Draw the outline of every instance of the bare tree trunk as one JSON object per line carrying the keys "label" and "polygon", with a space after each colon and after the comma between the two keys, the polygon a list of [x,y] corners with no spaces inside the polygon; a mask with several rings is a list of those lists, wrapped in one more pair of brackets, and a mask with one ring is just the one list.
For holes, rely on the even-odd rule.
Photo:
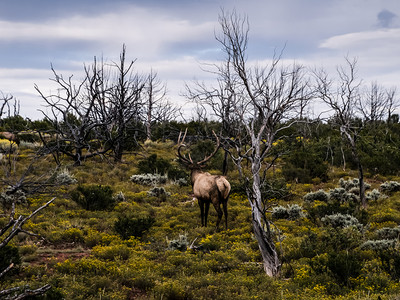
{"label": "bare tree trunk", "polygon": [[[252,188],[247,190],[248,198],[251,206],[252,212],[252,218],[253,232],[258,242],[259,249],[262,257],[264,270],[266,274],[272,277],[278,276],[280,272],[281,264],[277,254],[270,230],[270,225],[268,221],[264,216],[264,211],[263,207],[262,196],[260,188],[260,177],[258,172],[256,173],[253,172],[253,181]],[[257,168],[262,164],[255,162],[252,166]]]}
{"label": "bare tree trunk", "polygon": [[359,189],[359,195],[361,204],[363,208],[366,208],[367,204],[366,202],[365,189],[364,177],[363,168],[358,153],[355,140],[349,132],[343,127],[341,127],[341,131],[343,135],[345,135],[350,144],[352,150],[352,154],[358,168]]}

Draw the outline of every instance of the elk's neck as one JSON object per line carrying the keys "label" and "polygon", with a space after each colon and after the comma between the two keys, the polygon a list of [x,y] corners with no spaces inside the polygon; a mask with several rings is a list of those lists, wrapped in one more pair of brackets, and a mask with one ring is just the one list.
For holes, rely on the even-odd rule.
{"label": "elk's neck", "polygon": [[201,170],[196,169],[192,169],[191,172],[191,178],[192,186],[196,180],[196,179],[198,176],[199,175],[203,173]]}

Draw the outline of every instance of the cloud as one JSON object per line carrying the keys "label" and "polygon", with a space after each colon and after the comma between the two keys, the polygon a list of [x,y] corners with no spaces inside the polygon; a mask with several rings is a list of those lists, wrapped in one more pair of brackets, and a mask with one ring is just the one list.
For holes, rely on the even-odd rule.
{"label": "cloud", "polygon": [[397,15],[388,10],[385,9],[385,10],[380,11],[377,16],[379,25],[384,28],[388,28],[394,26],[395,23],[397,18]]}
{"label": "cloud", "polygon": [[43,23],[25,22],[0,21],[0,42],[15,42],[50,43],[54,45],[58,43],[95,43],[97,50],[100,44],[103,51],[113,48],[117,45],[119,50],[123,43],[130,44],[141,57],[159,54],[163,48],[173,43],[186,42],[184,43],[197,42],[207,39],[212,35],[215,26],[214,22],[193,23],[186,19],[172,18],[165,15],[155,13],[144,8],[130,6],[124,10],[93,16],[85,16],[77,15],[59,19],[47,20]]}
{"label": "cloud", "polygon": [[372,31],[358,32],[335,36],[328,39],[324,41],[320,44],[320,48],[337,49],[360,50],[365,49],[365,47],[372,48],[382,48],[387,47],[399,49],[400,45],[398,42],[400,37],[400,28],[395,28],[393,29],[384,29]]}

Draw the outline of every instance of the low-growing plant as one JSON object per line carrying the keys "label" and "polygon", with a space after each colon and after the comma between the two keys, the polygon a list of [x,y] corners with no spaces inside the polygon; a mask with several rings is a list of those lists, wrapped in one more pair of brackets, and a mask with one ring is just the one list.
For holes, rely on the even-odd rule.
{"label": "low-growing plant", "polygon": [[[357,178],[350,179],[346,180],[340,177],[339,184],[340,187],[345,189],[346,191],[354,193],[355,191],[359,190],[359,179]],[[371,187],[369,183],[368,185],[365,181],[364,186],[366,190],[370,188]]]}
{"label": "low-growing plant", "polygon": [[393,228],[389,227],[384,227],[380,229],[378,229],[375,233],[377,237],[377,239],[387,240],[391,240],[398,239],[400,234],[400,226],[398,226]]}
{"label": "low-growing plant", "polygon": [[288,205],[287,207],[281,206],[279,206],[273,207],[272,214],[271,214],[274,219],[282,219],[295,220],[300,218],[304,216],[302,207],[297,204],[292,204],[294,205]]}
{"label": "low-growing plant", "polygon": [[140,161],[139,161],[138,165],[139,173],[160,174],[164,175],[168,173],[169,169],[171,169],[171,165],[170,162],[162,158],[158,158],[156,154],[151,154],[150,156]]}
{"label": "low-growing plant", "polygon": [[2,248],[0,248],[0,272],[4,271],[4,270],[12,264],[14,264],[14,268],[17,269],[21,263],[21,258],[17,247],[12,245],[7,245]]}
{"label": "low-growing plant", "polygon": [[327,202],[329,198],[329,194],[324,191],[324,190],[321,189],[315,192],[312,192],[308,193],[303,197],[304,201],[313,202],[311,201],[316,201]]}
{"label": "low-growing plant", "polygon": [[119,245],[103,246],[97,246],[93,247],[92,252],[93,255],[98,258],[105,260],[114,260],[119,259],[126,260],[129,258],[130,254],[130,250],[128,246],[123,244],[117,244]]}
{"label": "low-growing plant", "polygon": [[374,189],[370,192],[366,193],[366,197],[367,201],[375,201],[382,197],[382,194],[376,189]]}
{"label": "low-growing plant", "polygon": [[55,181],[57,184],[64,185],[68,185],[77,183],[77,179],[75,178],[73,174],[71,174],[67,168],[64,168],[63,170],[56,174]]}
{"label": "low-growing plant", "polygon": [[170,196],[170,193],[166,191],[164,187],[155,187],[153,188],[147,192],[149,196],[154,197],[162,198],[164,200],[168,197],[166,196]]}
{"label": "low-growing plant", "polygon": [[116,202],[119,203],[117,202],[122,202],[126,201],[126,199],[124,193],[121,191],[118,193],[113,197]]}
{"label": "low-growing plant", "polygon": [[189,246],[189,242],[186,234],[180,234],[178,238],[173,240],[168,240],[167,238],[168,246],[167,250],[173,250],[186,251],[187,247]]}
{"label": "low-growing plant", "polygon": [[380,189],[382,192],[389,193],[393,193],[399,191],[400,191],[400,183],[396,181],[387,181],[380,185]]}
{"label": "low-growing plant", "polygon": [[149,185],[165,184],[167,181],[167,175],[153,174],[148,173],[146,174],[131,175],[130,180],[135,183],[142,185]]}
{"label": "low-growing plant", "polygon": [[341,202],[345,202],[356,201],[358,200],[358,196],[355,194],[351,192],[349,192],[344,188],[340,188],[342,187],[338,188],[337,188],[329,190],[329,200],[331,200]]}
{"label": "low-growing plant", "polygon": [[72,200],[79,204],[84,209],[93,211],[98,210],[106,210],[110,209],[114,207],[117,201],[113,197],[113,191],[110,186],[94,185],[79,185],[75,190],[71,192]]}
{"label": "low-growing plant", "polygon": [[155,221],[154,217],[138,218],[131,218],[124,216],[118,218],[118,219],[114,224],[114,228],[115,232],[119,234],[123,240],[128,240],[131,236],[138,237],[142,237],[144,233],[150,229],[153,225]]}
{"label": "low-growing plant", "polygon": [[351,226],[354,226],[359,229],[362,230],[363,226],[358,220],[358,219],[351,215],[347,214],[346,214],[336,213],[338,214],[328,215],[324,216],[326,217],[321,218],[321,221],[326,225],[331,226],[335,228],[343,228]]}
{"label": "low-growing plant", "polygon": [[391,249],[394,249],[396,246],[396,240],[382,239],[384,240],[369,240],[363,243],[360,247],[362,249],[367,249],[377,251],[383,251]]}
{"label": "low-growing plant", "polygon": [[0,193],[0,202],[4,209],[9,209],[13,203],[17,205],[21,204],[25,204],[27,203],[27,199],[26,195],[24,191],[20,189],[15,190],[11,187],[7,187],[4,191]]}

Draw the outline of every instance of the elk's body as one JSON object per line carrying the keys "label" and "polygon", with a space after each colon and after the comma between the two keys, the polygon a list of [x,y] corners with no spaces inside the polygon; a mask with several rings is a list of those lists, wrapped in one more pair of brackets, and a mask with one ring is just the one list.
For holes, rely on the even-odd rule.
{"label": "elk's body", "polygon": [[[193,187],[193,192],[194,196],[198,199],[201,215],[201,220],[202,226],[207,226],[207,220],[209,208],[211,202],[217,212],[218,218],[216,225],[217,229],[221,221],[223,215],[225,215],[225,226],[227,229],[227,204],[231,187],[227,179],[223,176],[216,175],[212,175],[207,172],[203,172],[199,170],[192,170],[191,178]],[[221,204],[223,209],[221,211]]]}
{"label": "elk's body", "polygon": [[10,142],[14,142],[19,145],[20,142],[18,136],[16,134],[9,132],[0,132],[0,138],[3,138],[9,140]]}
{"label": "elk's body", "polygon": [[191,179],[194,197],[197,198],[199,204],[201,215],[201,222],[202,226],[207,226],[207,220],[210,204],[212,203],[218,215],[216,226],[218,228],[223,215],[225,215],[225,226],[227,230],[227,204],[231,187],[228,181],[224,176],[216,175],[211,175],[210,173],[201,171],[201,167],[213,156],[215,155],[219,148],[219,140],[217,136],[217,145],[213,153],[199,162],[193,162],[190,156],[187,158],[181,154],[181,148],[186,145],[182,144],[178,148],[178,156],[181,162],[185,164],[191,171]]}

